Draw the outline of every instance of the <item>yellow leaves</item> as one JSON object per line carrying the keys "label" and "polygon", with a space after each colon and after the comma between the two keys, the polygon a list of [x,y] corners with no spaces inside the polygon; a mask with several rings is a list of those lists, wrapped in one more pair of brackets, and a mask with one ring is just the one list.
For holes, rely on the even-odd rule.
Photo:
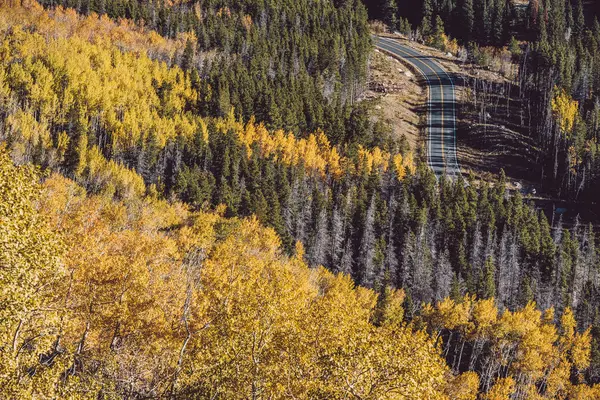
{"label": "yellow leaves", "polygon": [[[227,120],[222,120],[217,123],[217,127],[222,134],[226,134],[230,131],[235,131],[237,137],[246,148],[246,152],[250,157],[255,146],[259,149],[261,157],[272,157],[275,161],[291,166],[303,165],[307,170],[319,176],[324,177],[328,174],[335,179],[339,179],[346,173],[369,173],[374,169],[384,172],[388,169],[392,155],[376,147],[370,150],[360,147],[358,153],[358,165],[348,168],[353,163],[347,158],[340,155],[337,148],[331,145],[326,135],[321,130],[304,138],[298,139],[293,134],[278,130],[270,133],[262,123],[257,124],[253,116],[245,125],[235,120],[232,113]],[[404,158],[398,153],[393,160],[396,167],[398,180],[404,179],[407,171],[414,173],[415,169],[412,153]]]}
{"label": "yellow leaves", "polygon": [[560,130],[568,137],[573,129],[578,112],[579,103],[570,96],[564,89],[558,89],[555,93],[551,103],[552,110],[558,122]]}
{"label": "yellow leaves", "polygon": [[559,355],[556,364],[547,375],[546,380],[546,396],[549,398],[565,398],[568,390],[571,385],[570,380],[570,366],[563,355]]}
{"label": "yellow leaves", "polygon": [[[78,17],[75,12],[58,8],[47,12],[34,3],[30,6],[9,8],[0,6],[0,31],[5,33],[0,49],[0,99],[13,98],[21,104],[27,104],[27,111],[9,116],[13,136],[19,138],[10,142],[14,158],[22,162],[30,161],[33,145],[47,152],[45,162],[56,164],[64,158],[69,140],[78,157],[75,174],[83,183],[97,191],[102,185],[107,196],[113,193],[128,198],[143,191],[136,178],[117,164],[102,160],[102,153],[96,148],[87,149],[90,144],[98,145],[115,159],[122,159],[129,154],[138,154],[140,147],[146,151],[162,150],[168,143],[180,138],[189,140],[199,133],[206,144],[210,140],[207,122],[187,112],[197,101],[199,96],[186,73],[176,66],[170,68],[163,62],[153,61],[148,55],[158,56],[162,59],[174,59],[188,41],[194,42],[193,33],[179,35],[176,41],[169,41],[152,32],[148,33],[123,20],[116,24],[104,16]],[[340,179],[346,174],[366,175],[374,171],[385,172],[393,165],[398,179],[404,179],[409,172],[415,173],[413,154],[391,154],[379,148],[366,149],[361,147],[354,158],[343,156],[340,148],[331,145],[325,133],[320,131],[298,138],[293,133],[280,130],[272,132],[252,118],[245,125],[237,120],[232,108],[226,117],[215,121],[216,135],[235,135],[245,148],[249,158],[255,150],[263,157],[288,166],[303,166],[308,173],[324,178]],[[51,140],[47,125],[68,126],[66,132]],[[17,16],[27,22],[31,29],[26,31],[13,23]]]}
{"label": "yellow leaves", "polygon": [[377,299],[373,292],[363,288],[355,288],[351,278],[344,275],[336,275],[321,268],[313,274],[319,294],[310,304],[309,316],[305,318],[308,338],[312,338],[309,344],[315,352],[310,359],[319,361],[312,366],[318,385],[310,398],[345,398],[349,396],[368,399],[391,399],[414,398],[443,399],[447,369],[430,337],[424,331],[415,331],[397,322],[396,318],[403,296],[402,292],[390,291],[382,326],[377,329],[368,323]]}
{"label": "yellow leaves", "polygon": [[252,18],[250,15],[244,15],[242,18],[242,26],[249,32],[252,27],[253,23]]}
{"label": "yellow leaves", "polygon": [[396,173],[396,178],[399,180],[403,180],[409,172],[413,175],[416,170],[412,152],[404,155],[398,153],[393,155],[384,151],[377,147],[369,150],[359,145],[358,154],[358,159],[357,172],[362,173],[364,172],[368,174],[375,170],[382,172],[388,171],[391,162],[392,163]]}
{"label": "yellow leaves", "polygon": [[[279,241],[273,231],[262,228],[256,219],[236,222],[233,229],[211,249],[205,249],[210,256],[203,260],[197,296],[207,301],[206,314],[200,319],[210,323],[193,340],[193,349],[186,359],[186,364],[197,372],[184,378],[193,385],[203,385],[209,380],[226,384],[221,390],[225,398],[236,398],[254,385],[276,397],[282,396],[280,385],[286,381],[285,377],[297,364],[289,362],[302,355],[303,347],[302,328],[299,324],[306,323],[307,300],[317,292],[308,285],[308,270],[281,258],[278,251]],[[212,368],[218,365],[220,373]],[[235,348],[235,356],[230,352]],[[242,373],[234,371],[250,371]]]}
{"label": "yellow leaves", "polygon": [[230,7],[222,7],[217,11],[216,15],[221,18],[222,17],[231,17],[231,10],[228,8]]}
{"label": "yellow leaves", "polygon": [[473,298],[467,295],[462,299],[464,300],[458,303],[448,297],[442,301],[437,303],[434,308],[430,307],[425,308],[422,314],[425,320],[433,326],[436,331],[444,328],[452,330],[459,330],[464,333],[470,330],[471,308]]}
{"label": "yellow leaves", "polygon": [[[38,33],[25,33],[16,26],[12,31],[5,31],[7,36],[3,43],[5,54],[0,68],[4,81],[17,100],[29,106],[27,113],[42,123],[49,121],[60,124],[72,123],[73,114],[79,116],[79,122],[86,130],[105,131],[112,139],[112,150],[116,155],[138,146],[152,134],[159,147],[164,147],[166,141],[179,136],[190,137],[197,131],[197,119],[184,115],[187,106],[197,100],[197,93],[192,89],[190,81],[181,69],[151,60],[144,54],[125,53],[117,49],[114,42],[94,41],[84,35],[70,35],[45,36]],[[0,8],[0,18],[7,10]],[[24,132],[25,137],[31,134]]]}
{"label": "yellow leaves", "polygon": [[512,344],[516,346],[517,352],[512,367],[516,373],[521,373],[526,374],[534,380],[540,379],[552,361],[556,351],[554,344],[557,338],[556,332],[556,328],[552,325],[544,323],[541,318],[541,312],[537,310],[534,303],[530,303],[522,309],[514,312],[505,311],[499,321],[499,326],[498,330],[499,335],[497,340],[499,345],[505,345]]}
{"label": "yellow leaves", "polygon": [[315,135],[309,135],[308,139],[300,139],[297,143],[298,151],[301,156],[299,157],[308,169],[312,170],[317,171],[323,175],[325,171],[326,166],[326,162],[321,153],[321,149],[318,143]]}
{"label": "yellow leaves", "polygon": [[546,324],[552,324],[554,323],[554,319],[555,313],[554,307],[550,307],[544,311],[542,318],[543,323]]}
{"label": "yellow leaves", "polygon": [[477,330],[477,335],[484,337],[489,337],[493,333],[492,331],[497,321],[498,311],[496,307],[494,297],[489,299],[485,299],[475,302],[472,313],[474,322]]}
{"label": "yellow leaves", "polygon": [[591,356],[591,338],[590,329],[588,328],[585,332],[575,335],[571,349],[571,357],[573,365],[577,370],[582,371],[590,366]]}
{"label": "yellow leaves", "polygon": [[295,249],[294,254],[295,258],[299,261],[304,262],[304,258],[305,252],[304,246],[301,241],[296,241],[295,245]]}
{"label": "yellow leaves", "polygon": [[[507,310],[498,318],[498,312],[493,299],[478,300],[473,297],[466,296],[459,304],[448,298],[434,305],[423,305],[422,316],[431,331],[438,336],[443,329],[460,333],[463,338],[474,343],[488,343],[493,358],[507,369],[508,376],[504,379],[498,379],[495,384],[483,398],[487,400],[509,399],[513,392],[527,393],[528,398],[565,398],[576,388],[569,382],[574,372],[579,373],[590,365],[591,339],[589,330],[577,334],[577,325],[571,309],[566,309],[561,318],[561,335],[557,335],[557,329],[554,323],[554,311],[551,307],[543,313],[537,309],[535,303],[530,303],[520,310],[511,311]],[[538,393],[538,385],[544,380],[544,392]],[[460,398],[459,394],[452,393],[450,398]]]}
{"label": "yellow leaves", "polygon": [[451,40],[447,40],[445,46],[445,50],[455,55],[458,54],[459,47],[457,39],[453,39]]}
{"label": "yellow leaves", "polygon": [[93,12],[87,16],[80,16],[72,9],[65,9],[60,6],[47,11],[35,1],[26,1],[17,6],[16,4],[4,3],[0,6],[0,29],[5,29],[13,25],[17,21],[24,25],[33,25],[42,35],[56,38],[78,36],[97,43],[103,42],[116,44],[122,48],[140,53],[152,53],[159,54],[166,58],[171,58],[175,55],[183,52],[188,37],[194,37],[190,33],[178,35],[175,40],[169,40],[162,37],[155,32],[137,26],[129,21],[122,19],[118,21],[113,21],[106,15],[99,16]]}
{"label": "yellow leaves", "polygon": [[175,203],[170,211],[164,202],[152,199],[142,202],[118,203],[100,196],[87,197],[80,187],[66,179],[55,175],[46,180],[40,207],[49,217],[56,230],[61,232],[68,246],[64,259],[70,277],[60,285],[53,285],[54,290],[59,291],[66,314],[62,328],[62,346],[72,354],[82,342],[85,356],[108,365],[117,356],[119,360],[109,374],[119,374],[121,369],[125,371],[136,363],[141,368],[153,370],[162,364],[161,368],[168,368],[170,362],[161,358],[164,352],[176,353],[176,343],[166,339],[178,334],[170,330],[178,316],[185,292],[185,280],[177,261],[181,258],[176,241],[158,231],[181,221],[175,220],[172,214],[184,211]]}
{"label": "yellow leaves", "polygon": [[403,322],[404,314],[403,304],[405,297],[404,291],[400,289],[392,289],[387,287],[380,296],[379,303],[377,310],[378,313],[377,318],[381,324],[392,326],[401,326]]}
{"label": "yellow leaves", "polygon": [[401,181],[405,178],[408,172],[414,174],[416,170],[412,153],[410,153],[403,157],[400,153],[393,156],[393,161],[396,173],[397,179]]}
{"label": "yellow leaves", "polygon": [[468,371],[459,375],[452,379],[447,389],[447,392],[450,398],[454,400],[476,400],[479,386],[479,377],[477,373],[472,371]]}
{"label": "yellow leaves", "polygon": [[498,378],[488,392],[483,396],[483,400],[510,400],[513,393],[515,389],[515,380],[511,377],[506,378]]}
{"label": "yellow leaves", "polygon": [[86,168],[78,174],[82,177],[86,179],[93,191],[103,193],[109,197],[116,196],[123,199],[128,199],[139,198],[144,194],[146,189],[142,177],[135,172],[111,160],[107,161],[103,156],[95,145],[85,153],[85,162]]}
{"label": "yellow leaves", "polygon": [[589,329],[581,333],[577,333],[577,324],[571,308],[566,308],[561,317],[561,330],[560,341],[561,353],[565,355],[567,360],[579,371],[588,367],[590,363],[591,353],[591,337]]}
{"label": "yellow leaves", "polygon": [[569,146],[567,151],[568,155],[569,167],[572,174],[576,174],[577,173],[577,169],[576,168],[580,165],[582,160],[581,159],[575,147],[576,146]]}
{"label": "yellow leaves", "polygon": [[69,145],[70,141],[70,137],[63,131],[59,133],[57,140],[56,147],[58,154],[59,158],[61,161],[63,160]]}
{"label": "yellow leaves", "polygon": [[47,150],[51,145],[51,140],[50,133],[46,124],[42,124],[36,121],[32,115],[19,110],[15,114],[9,115],[6,119],[6,123],[7,135],[11,144],[11,157],[19,163],[31,162],[33,153],[36,147],[40,147]]}
{"label": "yellow leaves", "polygon": [[591,387],[586,385],[577,385],[573,387],[569,398],[574,400],[578,400],[599,399],[600,397],[600,385],[597,384]]}
{"label": "yellow leaves", "polygon": [[[280,240],[272,229],[264,229],[256,219],[225,219],[221,209],[214,213],[191,213],[182,205],[152,198],[117,201],[105,196],[89,196],[73,182],[54,174],[45,181],[41,195],[33,169],[13,167],[4,153],[0,159],[0,260],[11,268],[0,269],[0,294],[12,301],[0,303],[0,329],[4,333],[2,345],[9,350],[18,322],[24,320],[22,341],[43,331],[34,350],[23,353],[20,360],[0,352],[0,383],[11,382],[10,393],[3,384],[0,394],[5,397],[35,397],[26,385],[17,384],[19,375],[54,343],[60,330],[63,355],[34,384],[38,394],[58,390],[74,394],[82,384],[91,391],[107,388],[126,377],[131,381],[129,390],[141,393],[151,385],[161,394],[172,388],[175,396],[184,397],[191,391],[224,398],[244,398],[254,390],[267,398],[346,398],[350,396],[368,399],[476,399],[479,383],[478,374],[469,371],[453,378],[432,338],[424,331],[402,324],[403,291],[385,290],[379,300],[374,291],[356,286],[350,276],[330,273],[323,268],[309,269],[303,260],[303,248],[299,243],[292,259],[282,254]],[[594,395],[596,389],[570,385],[571,368],[582,369],[589,363],[590,341],[589,331],[577,334],[571,310],[565,310],[561,340],[556,334],[551,311],[542,314],[532,303],[523,309],[498,315],[493,299],[479,300],[467,295],[458,303],[450,299],[423,307],[423,319],[431,328],[458,331],[462,340],[484,340],[507,372],[482,398],[489,400],[508,399],[517,390],[531,398],[542,398],[537,389],[544,378],[546,394],[576,398]],[[65,382],[59,375],[77,359],[77,373]],[[61,233],[65,248],[50,231]],[[60,312],[37,312],[43,306]],[[327,144],[315,137],[316,146]]]}
{"label": "yellow leaves", "polygon": [[371,150],[366,149],[359,145],[358,156],[358,172],[364,172],[370,174],[374,169],[382,172],[388,169],[391,156],[389,153],[383,151],[377,147]]}
{"label": "yellow leaves", "polygon": [[561,317],[561,336],[566,340],[570,340],[574,336],[577,324],[572,311],[568,306],[563,313]]}
{"label": "yellow leaves", "polygon": [[202,213],[194,216],[193,215],[191,224],[181,227],[177,232],[175,237],[178,243],[179,249],[185,254],[191,253],[196,251],[199,249],[204,249],[212,247],[216,239],[216,234],[214,225],[221,219],[215,214]]}
{"label": "yellow leaves", "polygon": [[[339,385],[343,390],[329,392],[330,396],[334,398],[344,398],[346,393],[356,398],[373,399],[447,399],[444,392],[446,368],[427,334],[421,331],[413,331],[408,327],[392,329],[388,327],[383,327],[371,332],[367,340],[349,346],[357,356],[350,357],[341,364],[339,370],[334,372],[332,378],[341,381]],[[395,389],[390,389],[392,381]]]}
{"label": "yellow leaves", "polygon": [[[60,258],[64,251],[63,243],[36,207],[40,189],[38,172],[32,167],[14,167],[4,148],[0,147],[0,346],[0,398],[29,398],[53,393],[53,384],[46,381],[57,378],[57,371],[39,371],[34,378],[29,376],[28,369],[37,364],[39,354],[51,350],[53,336],[59,331],[60,299],[57,290],[65,276],[65,270]],[[38,386],[19,386],[20,381]]]}

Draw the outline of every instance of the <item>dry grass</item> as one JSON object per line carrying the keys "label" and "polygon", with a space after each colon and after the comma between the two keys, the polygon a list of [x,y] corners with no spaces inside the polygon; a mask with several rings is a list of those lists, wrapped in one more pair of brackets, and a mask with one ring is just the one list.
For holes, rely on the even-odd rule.
{"label": "dry grass", "polygon": [[403,134],[413,150],[417,148],[421,140],[420,129],[420,115],[417,111],[426,102],[426,93],[410,70],[397,60],[376,50],[371,54],[370,67],[370,75],[371,89],[364,94],[363,99],[374,102],[373,118],[390,124],[393,131],[394,138],[399,139]]}

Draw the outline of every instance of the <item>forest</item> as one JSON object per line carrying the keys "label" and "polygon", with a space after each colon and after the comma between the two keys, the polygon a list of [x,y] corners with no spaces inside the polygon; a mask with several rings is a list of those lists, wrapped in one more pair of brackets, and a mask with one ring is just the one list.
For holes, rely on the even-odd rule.
{"label": "forest", "polygon": [[[372,119],[368,105],[359,101],[366,79],[371,48],[366,9],[359,1],[265,1],[141,2],[133,1],[26,2],[0,5],[0,283],[0,398],[201,398],[466,399],[595,398],[600,392],[600,276],[596,234],[591,224],[577,223],[568,228],[555,224],[519,194],[507,195],[503,172],[493,182],[477,183],[471,175],[459,180],[437,179],[423,162],[420,149],[411,149],[403,138],[391,137],[389,127]],[[562,84],[545,98],[531,88],[531,113],[544,102],[555,140],[550,142],[558,177],[564,180],[562,152],[595,132],[590,124],[583,134],[577,125],[589,123],[572,88]],[[574,184],[591,194],[594,170],[593,145],[584,164],[570,166],[565,195]],[[414,23],[397,8],[390,23]],[[541,124],[535,134],[549,134]]]}

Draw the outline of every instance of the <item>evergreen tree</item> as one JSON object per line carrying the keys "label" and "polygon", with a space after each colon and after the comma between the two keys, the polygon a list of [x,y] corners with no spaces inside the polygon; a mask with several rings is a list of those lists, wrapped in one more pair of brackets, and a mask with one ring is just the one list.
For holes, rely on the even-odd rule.
{"label": "evergreen tree", "polygon": [[456,36],[465,43],[471,41],[474,30],[475,21],[475,17],[473,5],[473,0],[457,0],[455,24],[456,26]]}
{"label": "evergreen tree", "polygon": [[482,281],[480,292],[480,297],[485,299],[492,298],[496,296],[496,290],[495,277],[496,267],[492,258],[488,257],[485,263],[484,270],[484,275]]}
{"label": "evergreen tree", "polygon": [[423,3],[422,13],[421,26],[421,32],[424,37],[427,37],[433,33],[433,7],[432,0],[424,0]]}

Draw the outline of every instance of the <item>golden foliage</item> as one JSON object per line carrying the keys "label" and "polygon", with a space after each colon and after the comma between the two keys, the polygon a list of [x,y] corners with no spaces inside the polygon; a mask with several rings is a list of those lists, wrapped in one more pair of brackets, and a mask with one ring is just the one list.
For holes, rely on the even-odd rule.
{"label": "golden foliage", "polygon": [[58,379],[58,371],[47,371],[38,361],[45,354],[53,354],[56,345],[55,341],[60,332],[61,311],[60,306],[61,299],[57,290],[65,276],[65,269],[62,260],[64,246],[44,217],[35,207],[41,190],[37,171],[32,167],[14,167],[4,149],[0,147],[0,398],[33,398],[41,396],[53,397],[54,387],[47,382]]}
{"label": "golden foliage", "polygon": [[500,378],[496,379],[495,383],[487,393],[483,396],[483,400],[509,400],[514,392],[515,382],[513,378],[509,377],[507,378]]}
{"label": "golden foliage", "polygon": [[579,373],[589,366],[591,353],[591,338],[589,330],[582,333],[576,332],[576,324],[571,310],[567,308],[561,318],[561,334],[554,324],[554,309],[549,309],[543,314],[536,307],[534,303],[530,303],[522,309],[513,311],[506,310],[499,316],[493,299],[479,300],[467,295],[459,303],[447,298],[435,305],[424,306],[422,315],[430,330],[438,336],[443,329],[460,334],[463,339],[479,343],[488,343],[493,359],[501,365],[506,367],[508,375],[505,380],[498,380],[486,395],[485,399],[506,399],[514,392],[526,393],[531,398],[567,398],[579,390],[578,385],[572,385],[570,380],[573,373]]}
{"label": "golden foliage", "polygon": [[250,31],[253,25],[253,21],[251,16],[249,15],[244,15],[242,18],[242,24],[247,31]]}
{"label": "golden foliage", "polygon": [[558,122],[559,127],[562,133],[568,136],[571,134],[578,114],[579,103],[575,100],[563,89],[555,90],[554,96],[551,102],[551,108]]}
{"label": "golden foliage", "polygon": [[394,155],[393,160],[394,165],[396,173],[398,180],[402,181],[406,177],[407,173],[414,174],[416,171],[416,167],[412,153],[409,153],[404,156],[399,154]]}
{"label": "golden foliage", "polygon": [[236,133],[237,137],[246,148],[247,154],[251,155],[255,146],[259,149],[261,157],[269,157],[285,165],[296,166],[302,164],[308,171],[323,177],[328,175],[336,179],[340,178],[345,174],[368,174],[375,170],[383,172],[388,170],[390,162],[394,162],[397,177],[400,181],[405,178],[407,171],[414,173],[416,169],[412,154],[407,154],[404,158],[399,154],[393,155],[376,147],[370,150],[360,146],[358,152],[358,159],[355,164],[352,160],[339,154],[337,148],[331,145],[326,135],[320,131],[315,134],[310,134],[305,138],[296,138],[293,134],[278,130],[274,132],[269,132],[262,123],[257,124],[253,118],[245,124],[236,120],[232,110],[227,118],[219,121],[216,125],[218,130],[221,134]]}
{"label": "golden foliage", "polygon": [[478,392],[479,384],[479,377],[477,373],[472,371],[468,371],[457,376],[453,378],[452,383],[449,387],[449,398],[456,400],[476,400]]}
{"label": "golden foliage", "polygon": [[[346,398],[393,399],[416,398],[445,399],[476,399],[480,378],[472,371],[453,377],[432,338],[424,331],[402,323],[404,292],[386,290],[379,301],[374,291],[354,286],[351,277],[306,267],[300,245],[294,258],[281,255],[280,240],[272,229],[262,228],[256,219],[226,219],[222,213],[190,213],[182,204],[133,196],[125,202],[101,195],[88,196],[78,184],[54,174],[39,188],[35,171],[29,167],[14,167],[5,152],[0,154],[0,240],[2,263],[0,287],[6,300],[0,308],[4,343],[0,369],[1,397],[29,397],[92,398],[113,394],[153,397],[206,395],[211,397],[246,398],[247,394],[272,398]],[[590,332],[577,333],[571,309],[562,313],[560,335],[553,324],[552,309],[543,314],[531,303],[523,309],[498,315],[493,299],[478,300],[468,295],[458,302],[449,299],[423,307],[423,319],[431,329],[457,331],[464,340],[484,341],[509,375],[497,380],[483,399],[504,399],[517,391],[531,398],[583,398],[596,394],[598,389],[571,384],[570,376],[589,366]],[[40,370],[30,377],[31,367]]]}
{"label": "golden foliage", "polygon": [[[389,292],[382,325],[377,327],[371,323],[378,296],[369,289],[356,287],[349,276],[332,274],[324,269],[309,269],[300,254],[291,258],[281,255],[280,240],[272,229],[264,229],[255,218],[243,220],[223,218],[222,213],[191,213],[181,204],[133,196],[125,202],[101,195],[88,196],[79,185],[56,174],[48,178],[41,189],[31,167],[14,167],[5,153],[0,153],[0,203],[2,263],[0,287],[3,297],[13,300],[0,306],[3,347],[17,350],[2,353],[0,398],[54,397],[63,398],[89,398],[127,396],[190,398],[196,396],[243,398],[253,395],[263,398],[347,398],[392,399],[415,398],[445,399],[447,368],[429,334],[401,323],[403,292]],[[41,370],[28,378],[30,367]]]}
{"label": "golden foliage", "polygon": [[[49,166],[62,162],[71,146],[79,157],[75,172],[79,182],[85,183],[87,188],[99,190],[107,185],[105,192],[128,196],[134,192],[139,194],[141,187],[129,170],[116,163],[103,160],[100,149],[115,159],[123,159],[127,155],[148,147],[159,151],[177,138],[189,140],[199,133],[205,143],[211,140],[210,135],[234,135],[246,148],[249,157],[256,148],[262,156],[290,166],[302,165],[310,174],[338,179],[347,174],[367,174],[374,170],[385,171],[393,164],[399,180],[416,170],[412,154],[391,154],[378,148],[368,149],[360,147],[356,160],[343,156],[321,131],[299,138],[282,130],[270,131],[253,119],[244,124],[235,118],[232,109],[229,116],[215,121],[216,131],[209,134],[206,121],[190,112],[200,95],[192,86],[190,77],[178,67],[170,67],[160,60],[170,60],[185,48],[186,36],[171,42],[151,32],[140,30],[124,20],[116,24],[103,16],[80,17],[72,10],[57,9],[47,12],[34,2],[23,7],[0,7],[0,31],[4,35],[0,47],[0,101],[18,106],[9,108],[5,139],[9,139],[12,157],[21,164],[41,157]],[[220,13],[227,16],[229,10],[223,9]],[[28,29],[18,24],[27,22]]]}
{"label": "golden foliage", "polygon": [[20,1],[20,6],[10,2],[0,2],[0,31],[6,31],[17,25],[34,27],[41,35],[55,39],[77,37],[89,42],[115,45],[123,50],[143,54],[164,60],[170,60],[183,54],[187,40],[196,41],[193,32],[179,34],[176,39],[167,39],[150,30],[139,27],[132,21],[126,19],[112,20],[106,15],[99,16],[93,12],[87,16],[78,15],[74,9],[65,9],[60,6],[52,9],[46,10],[35,1],[31,0]]}

